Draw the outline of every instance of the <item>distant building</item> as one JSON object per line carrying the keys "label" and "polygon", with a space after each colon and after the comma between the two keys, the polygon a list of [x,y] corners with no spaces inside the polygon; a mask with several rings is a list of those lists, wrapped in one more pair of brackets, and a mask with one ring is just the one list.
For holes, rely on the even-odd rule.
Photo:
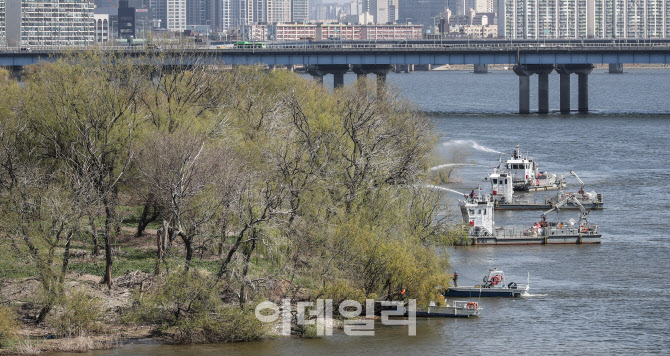
{"label": "distant building", "polygon": [[291,22],[292,12],[291,0],[265,0],[267,8],[267,19],[264,21],[260,21],[258,22],[277,23],[284,23]]}
{"label": "distant building", "polygon": [[329,39],[336,40],[389,40],[418,39],[422,38],[422,25],[358,25],[336,24],[311,24],[280,24],[268,25],[268,39],[278,41],[325,40]]}
{"label": "distant building", "polygon": [[361,26],[360,37],[361,40],[394,40],[417,39],[421,39],[423,36],[423,27],[420,25],[376,25],[372,26],[369,25],[365,26]]}
{"label": "distant building", "polygon": [[495,38],[498,34],[498,26],[492,23],[495,16],[491,13],[476,13],[471,7],[465,15],[453,15],[451,10],[446,10],[440,19],[438,29],[438,33],[450,37],[485,38]]}
{"label": "distant building", "polygon": [[124,39],[135,38],[135,7],[128,7],[128,0],[119,0],[118,17],[118,39]]}
{"label": "distant building", "polygon": [[94,0],[5,0],[5,37],[7,46],[84,46],[94,43],[95,38],[94,25]]}
{"label": "distant building", "polygon": [[5,0],[0,0],[0,46],[5,46],[6,44],[6,30],[5,17],[6,11],[5,7],[6,3]]}
{"label": "distant building", "polygon": [[447,2],[443,0],[398,0],[398,17],[396,22],[405,24],[410,23],[423,25],[424,29],[429,29],[435,25],[436,25],[441,13],[444,12],[447,7]]}
{"label": "distant building", "polygon": [[301,22],[305,23],[309,21],[309,0],[293,0],[291,5],[292,9],[291,20],[293,22]]}
{"label": "distant building", "polygon": [[99,45],[103,45],[108,43],[110,39],[110,16],[107,14],[94,14],[94,43]]}
{"label": "distant building", "polygon": [[524,0],[498,0],[499,24],[499,37],[518,39],[581,38],[670,38],[670,6],[666,0],[547,0],[528,1]]}
{"label": "distant building", "polygon": [[251,25],[243,26],[241,30],[241,35],[244,40],[248,41],[252,41],[261,42],[269,40],[269,29],[267,25],[261,25],[255,24]]}
{"label": "distant building", "polygon": [[159,27],[166,29],[169,31],[182,31],[186,29],[187,21],[187,7],[186,0],[151,0],[150,5],[153,12],[153,17]]}

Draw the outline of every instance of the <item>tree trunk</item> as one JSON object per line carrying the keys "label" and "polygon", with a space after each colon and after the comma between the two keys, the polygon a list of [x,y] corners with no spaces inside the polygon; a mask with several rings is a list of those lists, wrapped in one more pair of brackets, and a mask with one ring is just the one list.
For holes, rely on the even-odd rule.
{"label": "tree trunk", "polygon": [[155,205],[151,204],[152,197],[149,197],[145,203],[142,213],[139,220],[136,235],[136,237],[141,237],[149,223],[153,222],[158,218],[159,214],[159,209]]}
{"label": "tree trunk", "polygon": [[189,271],[191,261],[193,256],[192,238],[183,233],[179,233],[180,237],[181,236],[185,246],[186,252],[186,264],[185,271]]}
{"label": "tree trunk", "polygon": [[105,251],[105,263],[106,263],[104,276],[101,282],[102,284],[106,284],[110,290],[112,286],[112,268],[113,262],[112,249],[112,245],[111,241],[112,237],[112,228],[114,215],[113,208],[109,200],[106,198],[102,200],[104,200],[106,219],[105,217],[105,225],[103,237],[104,237]]}
{"label": "tree trunk", "polygon": [[245,249],[245,257],[242,278],[242,283],[240,293],[240,306],[244,306],[246,302],[246,277],[248,273],[250,258],[256,246],[256,241],[255,237],[256,237],[255,229],[252,233],[252,238],[254,238],[251,243],[251,246]]}
{"label": "tree trunk", "polygon": [[225,260],[222,263],[219,271],[217,275],[217,278],[222,278],[227,272],[227,267],[240,245],[246,231],[248,227],[246,227],[242,229],[242,230],[239,234],[235,243],[228,253]]}
{"label": "tree trunk", "polygon": [[93,247],[93,256],[99,256],[100,254],[100,247],[97,233],[98,233],[96,224],[92,214],[89,214],[88,216],[90,228],[91,228],[92,241],[94,246]]}
{"label": "tree trunk", "polygon": [[157,236],[157,259],[155,271],[155,275],[159,275],[161,272],[160,266],[164,259],[164,255],[167,241],[168,237],[167,238],[168,232],[168,223],[164,218],[162,221],[162,228],[158,231]]}

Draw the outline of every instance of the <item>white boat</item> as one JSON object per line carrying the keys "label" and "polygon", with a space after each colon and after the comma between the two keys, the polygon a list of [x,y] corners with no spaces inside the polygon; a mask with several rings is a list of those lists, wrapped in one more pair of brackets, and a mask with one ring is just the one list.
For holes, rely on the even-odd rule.
{"label": "white boat", "polygon": [[482,284],[472,286],[456,287],[449,287],[445,293],[444,292],[445,297],[519,297],[529,291],[529,281],[527,284],[523,285],[512,282],[507,283],[505,280],[503,271],[497,269],[489,269],[488,274],[484,276]]}
{"label": "white boat", "polygon": [[470,301],[453,301],[452,304],[448,304],[445,298],[446,305],[442,306],[438,306],[435,302],[431,301],[428,308],[421,308],[417,309],[416,314],[417,317],[462,317],[466,318],[471,317],[478,317],[482,309],[478,302]]}
{"label": "white boat", "polygon": [[563,176],[539,171],[537,162],[527,156],[523,156],[520,150],[519,144],[517,144],[516,149],[508,160],[503,163],[501,159],[498,169],[499,172],[509,174],[512,178],[513,189],[516,191],[529,191],[552,190],[559,189],[566,186]]}
{"label": "white boat", "polygon": [[[590,224],[586,218],[589,212],[572,194],[567,198],[556,204],[542,215],[542,220],[529,227],[495,226],[494,217],[494,198],[489,195],[482,195],[480,186],[476,194],[472,193],[469,197],[459,203],[465,224],[468,225],[468,235],[473,245],[517,245],[540,244],[596,244],[601,242],[601,236],[598,225]],[[569,202],[578,206],[581,214],[578,221],[571,219],[567,221],[547,222],[546,215],[554,210],[558,210]]]}
{"label": "white boat", "polygon": [[[575,193],[566,193],[562,187],[555,195],[545,196],[542,201],[538,201],[534,197],[526,195],[522,196],[514,192],[511,174],[500,172],[495,167],[493,173],[488,175],[488,180],[491,185],[491,189],[495,210],[544,210],[549,209],[564,200],[569,198],[570,195],[574,195],[583,207],[590,210],[597,209],[603,209],[604,205],[602,194],[598,194],[594,191],[588,192],[584,192],[584,182],[577,175],[574,171],[569,171],[581,184],[580,190]],[[568,209],[579,209],[579,206],[570,201],[562,207]]]}

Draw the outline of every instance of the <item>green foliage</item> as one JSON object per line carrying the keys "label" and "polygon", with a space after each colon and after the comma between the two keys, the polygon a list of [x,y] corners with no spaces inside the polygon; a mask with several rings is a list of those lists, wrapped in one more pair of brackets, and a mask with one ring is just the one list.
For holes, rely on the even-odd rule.
{"label": "green foliage", "polygon": [[100,332],[103,328],[104,319],[102,302],[95,297],[81,290],[76,290],[69,295],[62,297],[55,307],[48,319],[48,323],[54,330],[56,335],[65,337],[82,336],[86,336],[90,334]]}
{"label": "green foliage", "polygon": [[185,343],[224,342],[257,340],[265,335],[265,328],[262,323],[255,318],[253,309],[225,306],[219,296],[221,284],[214,279],[211,274],[205,271],[192,269],[188,271],[182,269],[161,275],[154,288],[148,291],[135,294],[132,308],[126,313],[125,320],[143,324],[148,324],[156,326],[157,330],[171,337],[174,342]]}
{"label": "green foliage", "polygon": [[336,308],[343,300],[354,300],[364,304],[366,297],[364,290],[352,287],[350,282],[346,280],[338,279],[319,289],[315,293],[315,299],[333,299],[333,304]]}
{"label": "green foliage", "polygon": [[16,339],[19,329],[19,324],[17,320],[16,314],[13,309],[7,306],[0,306],[0,347],[4,348],[13,343]]}
{"label": "green foliage", "polygon": [[[334,299],[397,298],[397,290],[407,289],[407,296],[424,301],[436,297],[435,290],[448,284],[448,248],[463,236],[444,216],[444,199],[437,193],[420,188],[429,179],[448,180],[441,170],[436,178],[426,174],[436,140],[429,120],[391,89],[378,91],[374,81],[358,81],[355,85],[332,91],[287,71],[268,72],[258,67],[239,67],[223,70],[196,64],[188,67],[136,66],[137,61],[160,64],[165,58],[158,52],[143,58],[127,58],[95,52],[73,53],[61,62],[36,65],[26,71],[23,87],[0,73],[0,223],[0,233],[11,241],[11,249],[28,265],[24,270],[38,276],[46,293],[43,315],[55,304],[58,318],[69,304],[58,302],[57,297],[68,292],[63,281],[70,270],[104,276],[106,282],[128,270],[159,273],[155,286],[136,295],[126,320],[157,325],[157,329],[182,342],[257,339],[246,310],[225,309],[221,299],[241,305],[265,295],[270,280],[284,279],[318,291],[304,295],[322,295]],[[141,215],[146,205],[162,234],[127,240],[123,230],[149,220]],[[105,258],[67,258],[71,241],[78,249],[105,250]],[[206,62],[184,53],[183,63]],[[21,275],[0,262],[7,276]],[[142,247],[128,250],[122,243]],[[452,161],[461,162],[466,158],[461,154]]]}
{"label": "green foliage", "polygon": [[181,343],[203,343],[226,342],[243,342],[259,340],[265,336],[267,326],[255,318],[254,310],[249,308],[242,309],[235,306],[220,306],[216,308],[215,312],[209,315],[199,315],[193,318],[183,319],[176,323],[174,327],[169,329],[175,331],[175,341]]}

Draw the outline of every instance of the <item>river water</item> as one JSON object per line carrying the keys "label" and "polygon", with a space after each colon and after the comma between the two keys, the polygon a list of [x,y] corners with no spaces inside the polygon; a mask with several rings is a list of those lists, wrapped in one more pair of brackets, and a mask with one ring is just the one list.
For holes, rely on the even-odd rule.
{"label": "river water", "polygon": [[[459,167],[449,188],[468,192],[479,184],[499,158],[497,152],[511,152],[517,143],[539,162],[541,170],[565,174],[572,168],[586,183],[586,189],[604,193],[606,209],[589,214],[589,222],[599,224],[603,236],[601,245],[470,247],[458,247],[451,250],[451,266],[459,272],[459,285],[477,284],[489,268],[498,267],[505,271],[507,281],[525,282],[530,274],[531,295],[520,299],[482,299],[483,311],[479,319],[418,319],[417,336],[407,336],[407,328],[376,325],[374,337],[351,337],[340,333],[320,339],[306,340],[287,338],[252,343],[190,346],[131,345],[117,350],[92,353],[98,355],[187,355],[197,353],[228,355],[338,355],[342,354],[409,355],[466,353],[475,355],[496,354],[670,354],[670,70],[629,70],[623,75],[611,75],[604,71],[594,71],[590,78],[590,102],[592,113],[588,115],[517,115],[517,77],[510,71],[479,74],[464,72],[422,72],[389,75],[387,80],[432,117],[440,136],[439,149],[446,162],[456,153],[465,156],[465,161],[476,165]],[[497,225],[529,225],[539,220],[541,211],[496,213]],[[550,108],[558,110],[558,75],[550,76]],[[576,107],[576,76],[573,76],[573,107]],[[562,211],[561,215],[578,218],[576,211]],[[579,190],[575,180],[567,180],[573,191]],[[531,96],[532,109],[538,102]],[[355,76],[347,75],[349,83]]]}

